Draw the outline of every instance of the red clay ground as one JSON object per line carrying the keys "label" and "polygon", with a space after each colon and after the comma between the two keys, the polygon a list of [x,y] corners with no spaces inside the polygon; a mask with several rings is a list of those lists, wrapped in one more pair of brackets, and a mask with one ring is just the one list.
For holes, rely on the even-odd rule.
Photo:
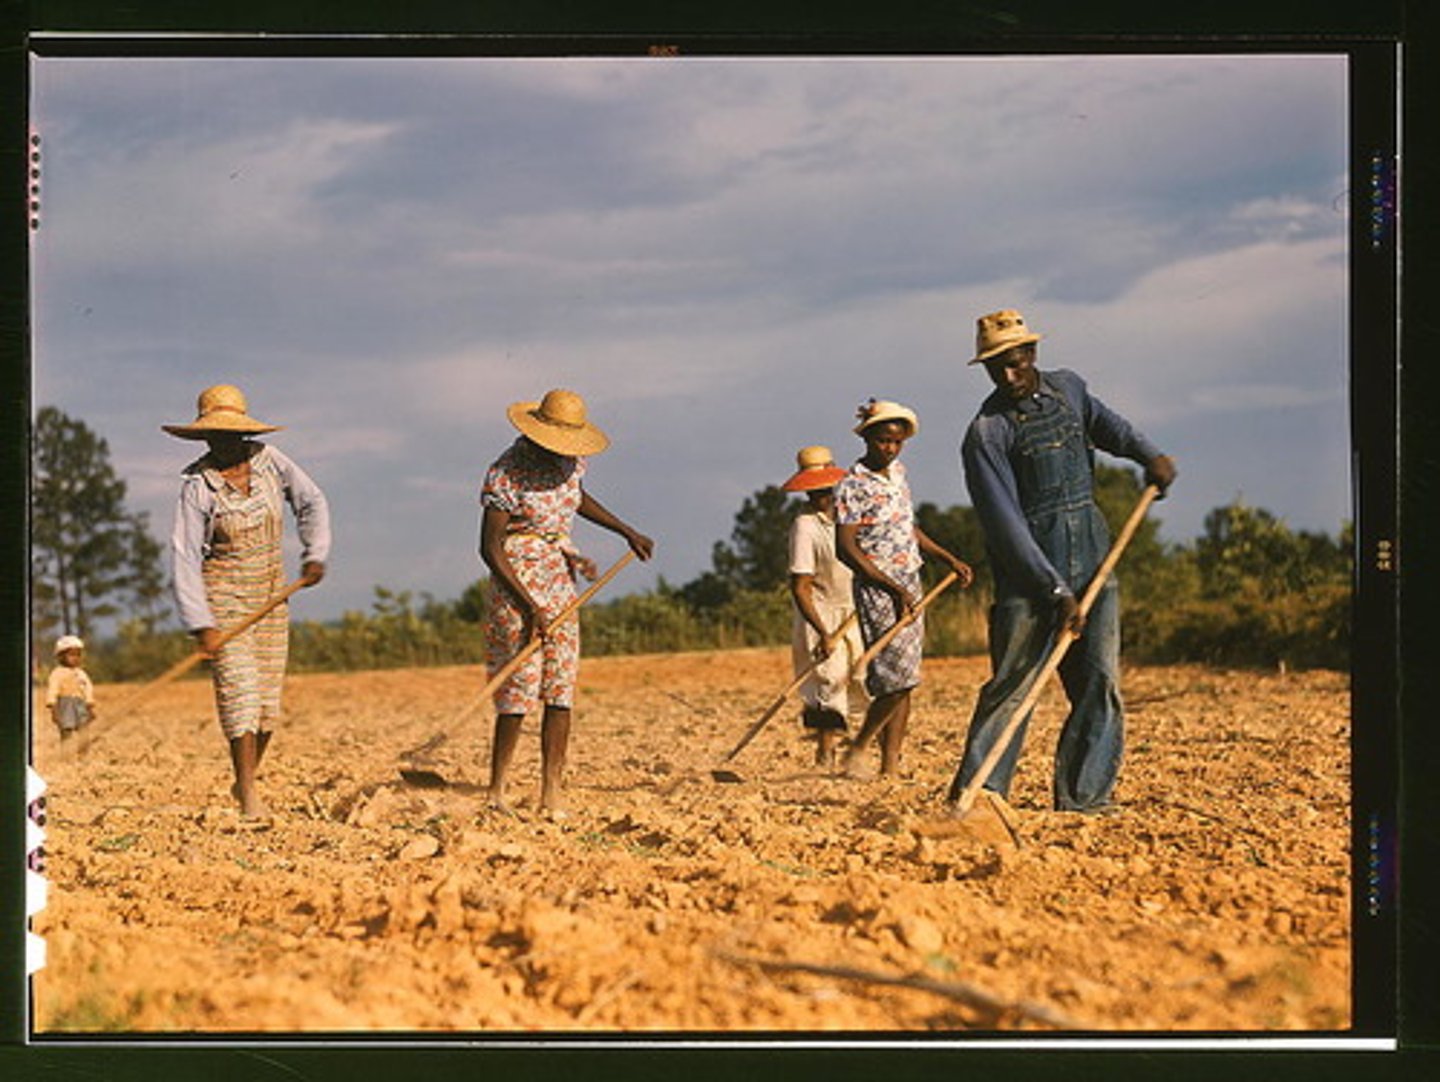
{"label": "red clay ground", "polygon": [[[400,780],[400,753],[449,728],[480,675],[474,667],[291,677],[287,721],[262,769],[262,790],[277,814],[270,830],[244,829],[230,805],[228,765],[204,680],[166,686],[130,717],[102,716],[83,758],[39,726],[35,762],[49,783],[49,905],[34,922],[48,943],[48,965],[33,981],[36,1033],[76,1031],[961,1031],[1060,1027],[1088,1030],[1333,1030],[1349,1025],[1348,691],[1345,675],[1128,667],[1129,749],[1115,816],[1091,819],[1048,812],[1049,763],[1063,699],[1050,688],[1034,721],[1014,793],[1022,847],[995,837],[925,835],[955,762],[985,660],[927,660],[899,780],[854,781],[817,772],[788,709],[733,762],[744,783],[718,784],[709,772],[789,678],[785,650],[586,659],[572,745],[568,820],[537,817],[538,735],[529,720],[515,768],[516,817],[487,812],[483,798],[490,718],[474,717],[432,753],[446,788],[416,789]],[[102,709],[128,689],[101,686]]]}

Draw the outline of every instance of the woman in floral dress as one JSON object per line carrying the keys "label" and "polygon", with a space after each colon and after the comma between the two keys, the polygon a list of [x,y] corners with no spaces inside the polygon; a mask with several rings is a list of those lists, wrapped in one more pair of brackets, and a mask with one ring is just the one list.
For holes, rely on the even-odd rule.
{"label": "woman in floral dress", "polygon": [[521,435],[489,468],[483,485],[480,554],[492,577],[486,629],[488,671],[493,675],[535,637],[543,639],[542,648],[497,689],[489,796],[492,806],[504,808],[504,785],[525,714],[543,706],[541,726],[542,777],[541,810],[558,815],[580,651],[579,619],[553,621],[574,599],[577,573],[594,579],[595,565],[577,551],[570,536],[575,514],[621,536],[642,560],[651,557],[653,542],[603,508],[583,487],[588,456],[602,452],[610,443],[603,432],[587,420],[584,399],[570,390],[550,390],[541,401],[515,403],[507,414]]}
{"label": "woman in floral dress", "polygon": [[[893,402],[871,400],[858,412],[859,422],[854,431],[865,440],[866,453],[837,484],[835,494],[836,547],[854,573],[853,587],[862,635],[868,648],[902,618],[915,612],[922,594],[920,576],[922,553],[940,560],[954,570],[962,586],[968,586],[974,575],[967,564],[929,538],[914,521],[912,500],[903,464],[898,459],[905,442],[919,430],[915,412]],[[924,632],[922,615],[918,615],[871,661],[865,679],[871,701],[864,724],[843,757],[847,772],[857,772],[857,757],[880,731],[881,775],[898,771],[901,748],[908,722],[911,690],[919,684]]]}
{"label": "woman in floral dress", "polygon": [[241,634],[218,647],[220,635],[262,607],[286,587],[281,550],[284,503],[291,504],[303,548],[301,577],[307,587],[322,580],[331,542],[329,512],[326,497],[310,477],[283,453],[250,437],[279,429],[248,416],[246,398],[234,385],[216,385],[199,395],[197,419],[192,424],[164,425],[163,430],[182,439],[205,440],[209,451],[184,469],[171,543],[174,587],[181,622],[196,638],[200,651],[209,656],[219,723],[229,744],[235,780],[231,790],[245,819],[260,820],[267,814],[256,788],[256,773],[278,719],[288,648],[288,606],[282,603]]}

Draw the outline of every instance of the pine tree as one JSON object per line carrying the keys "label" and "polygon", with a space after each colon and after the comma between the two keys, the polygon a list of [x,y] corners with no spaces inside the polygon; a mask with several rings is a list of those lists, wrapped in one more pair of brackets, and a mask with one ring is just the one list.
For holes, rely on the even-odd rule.
{"label": "pine tree", "polygon": [[777,486],[770,485],[747,498],[735,516],[730,543],[717,542],[711,553],[715,573],[734,588],[764,591],[783,585],[788,579],[788,542],[790,525],[802,503]]}
{"label": "pine tree", "polygon": [[31,540],[32,616],[34,634],[45,637],[64,632],[90,636],[99,621],[123,615],[140,620],[150,630],[165,614],[160,604],[165,588],[158,543],[150,535],[147,515],[128,512],[125,505],[126,485],[110,465],[108,444],[85,424],[48,405],[37,412],[32,447]]}
{"label": "pine tree", "polygon": [[773,484],[748,496],[735,516],[729,542],[717,541],[712,547],[712,568],[674,591],[694,612],[717,611],[745,591],[772,591],[788,581],[788,541],[791,521],[803,503]]}

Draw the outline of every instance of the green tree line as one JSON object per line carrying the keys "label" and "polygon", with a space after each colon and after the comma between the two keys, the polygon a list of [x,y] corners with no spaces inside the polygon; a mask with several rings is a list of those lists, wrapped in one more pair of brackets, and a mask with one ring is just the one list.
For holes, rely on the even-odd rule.
{"label": "green tree line", "polygon": [[[1273,514],[1237,500],[1207,514],[1202,535],[1188,543],[1167,543],[1159,537],[1163,501],[1142,521],[1119,566],[1126,656],[1135,660],[1247,666],[1345,669],[1349,663],[1353,534],[1347,523],[1337,536],[1293,530]],[[47,407],[37,418],[32,514],[33,633],[38,645],[63,630],[85,634],[100,616],[120,617],[115,635],[91,645],[89,669],[99,679],[145,679],[187,654],[193,645],[181,631],[165,629],[160,551],[143,517],[124,510],[125,487],[109,467],[106,444],[81,424]],[[683,585],[659,580],[654,588],[592,603],[580,612],[587,656],[778,645],[788,642],[793,612],[788,590],[788,530],[803,501],[769,485],[746,498],[736,512],[729,538],[713,544],[710,567]],[[350,611],[334,621],[297,621],[292,629],[291,664],[296,672],[479,663],[484,657],[484,621],[488,582],[478,578],[454,601],[376,585],[369,611]],[[984,653],[992,580],[980,525],[972,508],[923,503],[916,506],[917,521],[930,536],[974,565],[977,579],[969,590],[949,589],[927,611],[927,653],[939,656]],[[1141,478],[1130,468],[1101,465],[1096,474],[1096,500],[1115,534],[1141,495]],[[928,587],[941,573],[927,566]]]}
{"label": "green tree line", "polygon": [[67,633],[88,637],[100,622],[125,614],[150,630],[157,628],[165,616],[166,581],[162,569],[160,546],[151,535],[147,515],[126,509],[127,486],[110,465],[108,444],[81,422],[73,420],[52,406],[39,409],[32,434],[31,543],[32,622],[36,635],[44,637]]}

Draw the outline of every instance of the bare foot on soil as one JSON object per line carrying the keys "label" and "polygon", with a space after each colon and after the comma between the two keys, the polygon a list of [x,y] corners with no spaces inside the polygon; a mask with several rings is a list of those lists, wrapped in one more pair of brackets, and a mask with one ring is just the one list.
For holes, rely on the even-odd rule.
{"label": "bare foot on soil", "polygon": [[546,784],[542,784],[538,809],[541,816],[552,821],[559,821],[569,817],[563,802],[563,786],[553,779],[549,779]]}
{"label": "bare foot on soil", "polygon": [[229,790],[239,806],[240,814],[242,819],[255,820],[267,820],[271,816],[268,808],[254,791],[247,794],[242,794],[239,783],[235,782]]}
{"label": "bare foot on soil", "polygon": [[853,747],[846,750],[840,758],[840,772],[846,777],[853,780],[862,781],[874,780],[876,774],[874,770],[860,761],[860,756]]}
{"label": "bare foot on soil", "polygon": [[519,813],[508,803],[504,800],[502,795],[493,790],[487,790],[485,806],[488,811],[511,818],[520,818]]}
{"label": "bare foot on soil", "polygon": [[832,731],[821,731],[816,737],[815,765],[824,769],[834,769],[837,758],[837,734]]}

